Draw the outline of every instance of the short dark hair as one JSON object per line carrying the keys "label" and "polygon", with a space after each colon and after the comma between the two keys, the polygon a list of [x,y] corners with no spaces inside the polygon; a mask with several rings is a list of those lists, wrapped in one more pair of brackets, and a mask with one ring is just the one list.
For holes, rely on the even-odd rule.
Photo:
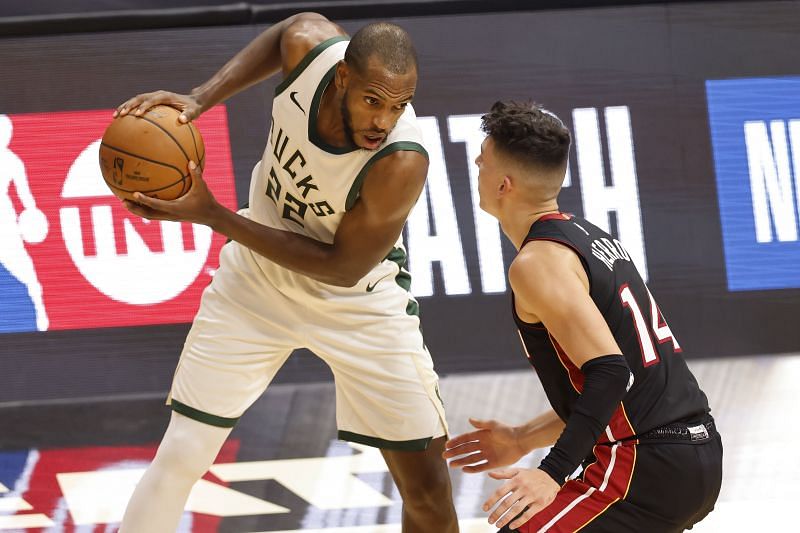
{"label": "short dark hair", "polygon": [[561,120],[538,105],[530,102],[524,103],[509,101],[497,101],[492,107],[490,112],[482,116],[482,130],[491,137],[497,150],[520,163],[549,170],[566,166],[571,140],[570,133]]}
{"label": "short dark hair", "polygon": [[375,56],[387,70],[395,74],[405,74],[412,69],[417,70],[418,66],[416,51],[409,34],[402,28],[394,24],[383,22],[379,22],[366,25],[357,31],[352,37],[346,49],[344,59],[347,64],[355,69],[360,73],[365,73],[369,58]]}

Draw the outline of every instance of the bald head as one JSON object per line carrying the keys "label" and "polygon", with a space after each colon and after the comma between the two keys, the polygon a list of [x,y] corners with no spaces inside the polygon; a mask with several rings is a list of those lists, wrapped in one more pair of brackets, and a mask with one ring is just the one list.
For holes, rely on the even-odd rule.
{"label": "bald head", "polygon": [[417,70],[417,54],[410,37],[404,29],[391,23],[381,22],[364,26],[354,34],[345,52],[345,61],[349,67],[353,68],[360,74],[366,74],[369,60],[373,57],[385,68],[393,74],[404,74]]}

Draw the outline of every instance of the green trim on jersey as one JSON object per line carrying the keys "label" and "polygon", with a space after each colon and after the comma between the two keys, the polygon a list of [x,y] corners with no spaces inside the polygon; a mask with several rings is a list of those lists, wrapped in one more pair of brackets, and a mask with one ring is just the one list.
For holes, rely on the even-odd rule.
{"label": "green trim on jersey", "polygon": [[240,418],[229,418],[212,415],[196,409],[174,399],[174,398],[170,400],[170,404],[173,411],[195,420],[214,426],[224,428],[233,428]]}
{"label": "green trim on jersey", "polygon": [[422,451],[427,449],[433,438],[431,437],[405,441],[392,441],[363,435],[347,431],[338,430],[338,439],[362,444],[382,449],[405,451]]}
{"label": "green trim on jersey", "polygon": [[308,139],[316,146],[322,150],[335,155],[341,155],[350,153],[362,149],[358,146],[346,147],[337,147],[329,144],[319,136],[317,126],[317,121],[320,103],[326,88],[334,77],[336,69],[336,64],[322,77],[319,85],[316,90],[310,106],[308,125]]}
{"label": "green trim on jersey", "polygon": [[405,269],[407,265],[407,254],[402,248],[394,247],[389,253],[384,260],[388,260],[397,264],[399,270],[397,275],[395,277],[395,282],[402,288],[407,291],[410,291],[411,279],[411,274]]}
{"label": "green trim on jersey", "polygon": [[312,50],[308,52],[298,64],[275,89],[275,96],[277,96],[287,88],[291,83],[297,79],[313,60],[321,54],[325,49],[338,42],[349,40],[348,36],[337,36],[326,40],[315,46]]}
{"label": "green trim on jersey", "polygon": [[410,291],[411,281],[411,274],[403,269],[402,268],[395,278],[395,282],[406,291]]}
{"label": "green trim on jersey", "polygon": [[[410,290],[412,276],[405,268],[407,264],[407,254],[402,248],[394,247],[389,253],[384,260],[392,261],[398,265],[398,273],[395,277],[395,282],[408,293]],[[407,301],[406,314],[419,317],[419,305],[417,301],[412,298]]]}
{"label": "green trim on jersey", "polygon": [[354,180],[350,190],[348,193],[345,205],[345,208],[348,212],[356,202],[365,178],[372,165],[381,159],[398,151],[416,151],[420,153],[427,159],[430,157],[425,149],[421,144],[411,141],[398,141],[388,145],[379,151],[366,162],[364,166]]}

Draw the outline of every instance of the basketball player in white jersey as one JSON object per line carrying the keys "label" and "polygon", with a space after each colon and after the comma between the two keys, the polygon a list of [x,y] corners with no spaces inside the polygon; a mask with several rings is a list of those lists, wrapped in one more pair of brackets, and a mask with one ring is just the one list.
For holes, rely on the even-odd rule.
{"label": "basketball player in white jersey", "polygon": [[275,93],[269,139],[262,159],[253,170],[248,210],[236,214],[215,202],[195,164],[190,163],[194,186],[183,198],[168,202],[137,196],[137,203],[125,202],[131,212],[150,219],[189,221],[207,225],[232,240],[221,251],[219,269],[206,291],[184,348],[168,402],[173,410],[171,421],[154,460],[133,494],[121,526],[122,533],[174,532],[192,485],[206,472],[237,419],[258,398],[294,348],[307,347],[326,361],[335,375],[339,438],[380,448],[403,499],[403,532],[447,533],[458,531],[446,464],[441,457],[447,430],[435,372],[420,332],[417,303],[408,292],[410,281],[401,240],[402,228],[423,187],[428,165],[412,106],[417,80],[416,52],[405,30],[386,23],[367,25],[350,39],[340,27],[317,14],[303,13],[268,28],[205,83],[186,96],[162,91],[137,96],[122,104],[114,115],[139,114],[162,102],[182,108],[182,120],[189,121],[216,104],[281,70],[283,78]]}

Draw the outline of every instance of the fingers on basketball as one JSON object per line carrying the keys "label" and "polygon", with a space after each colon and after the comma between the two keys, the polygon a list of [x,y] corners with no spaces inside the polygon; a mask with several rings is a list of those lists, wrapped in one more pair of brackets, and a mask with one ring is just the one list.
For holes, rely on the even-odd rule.
{"label": "fingers on basketball", "polygon": [[164,200],[173,200],[186,194],[192,187],[192,177],[188,167],[189,161],[195,161],[201,170],[205,165],[205,147],[199,131],[193,123],[184,123],[179,120],[182,111],[167,105],[155,105],[138,117],[129,113],[112,121],[105,133],[101,142],[99,158],[103,178],[113,193],[120,198],[133,200],[133,192],[139,192],[147,196]]}

